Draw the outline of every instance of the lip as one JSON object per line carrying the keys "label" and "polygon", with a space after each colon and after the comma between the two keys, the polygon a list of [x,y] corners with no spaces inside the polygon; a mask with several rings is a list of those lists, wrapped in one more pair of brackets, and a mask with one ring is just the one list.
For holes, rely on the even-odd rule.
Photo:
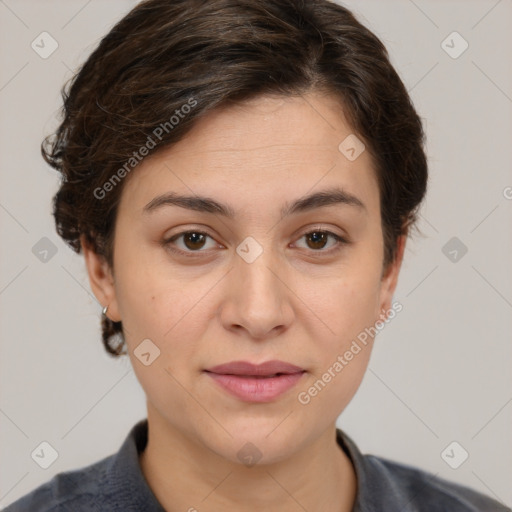
{"label": "lip", "polygon": [[306,372],[300,367],[281,361],[273,360],[257,365],[244,361],[235,361],[210,368],[204,371],[210,377],[226,391],[244,401],[251,402],[268,402],[272,401],[296,385]]}

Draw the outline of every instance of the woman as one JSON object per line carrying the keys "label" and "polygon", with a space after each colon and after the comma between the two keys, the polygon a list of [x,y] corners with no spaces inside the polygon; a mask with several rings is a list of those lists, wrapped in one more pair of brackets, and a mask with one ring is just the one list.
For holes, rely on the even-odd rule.
{"label": "woman", "polygon": [[127,353],[147,398],[147,419],[134,426],[119,452],[89,467],[59,475],[7,508],[9,512],[25,510],[214,511],[222,510],[393,511],[497,511],[506,509],[490,498],[417,469],[360,453],[355,443],[334,423],[356,392],[367,367],[375,333],[401,309],[393,299],[408,234],[426,190],[427,170],[422,124],[381,42],[344,8],[328,1],[272,0],[150,0],[139,4],[108,33],[75,77],[65,97],[64,118],[55,136],[43,143],[43,156],[64,178],[53,202],[57,231],[78,254],[83,251],[93,292],[104,306],[102,323],[104,348],[115,357]]}

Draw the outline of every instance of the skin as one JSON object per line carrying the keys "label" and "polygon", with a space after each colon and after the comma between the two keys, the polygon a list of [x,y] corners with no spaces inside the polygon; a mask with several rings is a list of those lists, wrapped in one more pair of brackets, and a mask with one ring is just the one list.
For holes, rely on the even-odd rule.
{"label": "skin", "polygon": [[[140,459],[143,473],[158,500],[167,511],[189,510],[294,511],[352,510],[357,484],[352,464],[335,440],[336,420],[357,391],[367,366],[373,342],[368,343],[306,406],[298,402],[298,393],[308,389],[350,346],[359,333],[379,320],[391,307],[406,240],[401,236],[395,261],[383,269],[383,247],[378,184],[369,151],[365,151],[354,161],[349,161],[337,147],[352,131],[334,97],[316,92],[299,97],[259,97],[241,105],[215,110],[200,120],[183,140],[148,157],[127,178],[119,205],[114,244],[114,271],[81,240],[92,289],[112,320],[123,322],[131,363],[147,397],[149,442]],[[298,385],[269,403],[248,403],[226,393],[202,370],[234,359],[259,363],[273,359],[283,360],[307,370]],[[170,190],[182,194],[208,196],[235,209],[235,219],[169,205],[145,215],[142,208],[156,196]],[[358,197],[366,207],[336,204],[280,218],[280,209],[288,202],[335,185]],[[181,235],[173,246],[198,257],[179,256],[160,243],[183,231],[208,231],[202,244]],[[147,367],[132,352],[147,337],[160,349],[160,356]],[[252,264],[241,258],[235,250],[250,235],[264,251]],[[248,441],[261,451],[261,459],[253,467],[244,466],[236,454]],[[331,237],[317,243],[310,233],[321,228],[348,238],[349,244],[340,245]]]}

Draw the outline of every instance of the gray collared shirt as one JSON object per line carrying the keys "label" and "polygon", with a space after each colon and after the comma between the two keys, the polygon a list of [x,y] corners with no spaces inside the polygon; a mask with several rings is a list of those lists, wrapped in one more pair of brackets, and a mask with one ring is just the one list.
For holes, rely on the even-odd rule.
{"label": "gray collared shirt", "polygon": [[[140,468],[139,455],[147,445],[148,427],[146,418],[134,425],[118,452],[91,465],[77,470],[60,473],[6,508],[3,512],[25,512],[29,511],[46,512],[141,512],[165,512],[148,485]],[[352,512],[503,512],[512,510],[492,499],[467,488],[439,478],[427,472],[370,455],[363,455],[352,440],[338,428],[337,433],[337,442],[350,458],[355,468],[358,484],[356,502]]]}

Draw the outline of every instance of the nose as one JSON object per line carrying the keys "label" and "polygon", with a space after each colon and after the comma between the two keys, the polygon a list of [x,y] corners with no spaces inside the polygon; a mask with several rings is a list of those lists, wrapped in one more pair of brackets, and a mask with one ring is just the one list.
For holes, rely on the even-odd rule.
{"label": "nose", "polygon": [[287,282],[286,272],[283,266],[279,264],[278,258],[273,258],[269,251],[265,250],[252,262],[247,261],[237,255],[234,259],[233,269],[228,273],[225,285],[226,292],[221,311],[221,320],[225,328],[232,331],[244,332],[246,336],[258,340],[270,338],[281,334],[291,325],[294,315],[291,299],[293,294]]}

